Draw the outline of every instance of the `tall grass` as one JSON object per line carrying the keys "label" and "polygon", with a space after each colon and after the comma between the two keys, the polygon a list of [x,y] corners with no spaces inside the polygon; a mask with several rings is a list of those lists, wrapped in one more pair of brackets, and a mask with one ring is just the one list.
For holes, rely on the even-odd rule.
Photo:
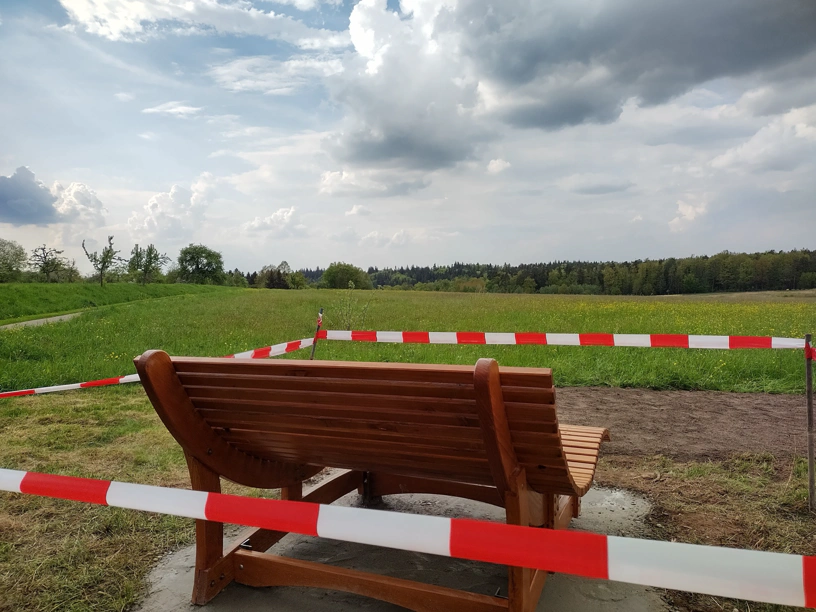
{"label": "tall grass", "polygon": [[[218,356],[270,344],[311,336],[318,307],[326,307],[325,329],[338,329],[346,296],[344,291],[306,291],[234,290],[117,305],[60,324],[0,332],[0,388],[4,390],[66,383],[133,373],[132,359],[147,349],[160,348],[177,355]],[[816,326],[816,311],[807,304],[794,301],[727,302],[572,296],[368,292],[367,328],[380,330],[467,331],[510,332],[514,331],[771,335],[799,337]],[[696,389],[793,393],[804,391],[801,351],[765,350],[735,351],[601,347],[403,345],[337,342],[319,344],[316,357],[323,359],[457,363],[473,363],[480,357],[493,357],[505,365],[553,367],[557,385],[604,385],[667,389]],[[305,358],[306,352],[291,354],[289,358]]]}

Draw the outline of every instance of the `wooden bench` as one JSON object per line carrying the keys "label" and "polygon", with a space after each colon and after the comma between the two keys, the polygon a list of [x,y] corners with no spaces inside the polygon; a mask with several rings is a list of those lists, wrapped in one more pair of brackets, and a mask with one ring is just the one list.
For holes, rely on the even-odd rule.
{"label": "wooden bench", "polygon": [[[445,365],[175,357],[151,350],[135,360],[142,383],[159,416],[185,451],[193,489],[220,493],[220,477],[248,486],[266,489],[281,488],[281,498],[328,504],[355,489],[368,498],[401,493],[433,493],[468,498],[506,508],[507,523],[565,529],[580,509],[580,499],[591,486],[601,442],[609,438],[607,429],[559,425],[557,418],[551,369],[499,367],[493,359],[480,359],[474,367]],[[373,597],[417,611],[456,610],[529,612],[536,607],[547,572],[510,567],[507,599],[471,593],[263,553],[287,534],[255,529],[224,550],[222,524],[198,520],[193,603],[204,605],[232,581],[253,586],[308,586],[346,591]],[[328,466],[346,470],[304,495],[302,483]]]}

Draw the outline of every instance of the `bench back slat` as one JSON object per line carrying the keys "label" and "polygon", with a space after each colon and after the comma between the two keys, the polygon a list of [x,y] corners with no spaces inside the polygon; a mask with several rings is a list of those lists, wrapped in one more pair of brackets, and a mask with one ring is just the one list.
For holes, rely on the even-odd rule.
{"label": "bench back slat", "polygon": [[[280,360],[268,361],[174,357],[171,363],[197,415],[233,448],[258,458],[314,466],[326,466],[487,485],[494,485],[477,411],[473,366]],[[574,489],[560,440],[551,370],[542,368],[499,368],[500,382],[513,444],[519,462],[525,469],[530,486],[539,491],[571,493]]]}

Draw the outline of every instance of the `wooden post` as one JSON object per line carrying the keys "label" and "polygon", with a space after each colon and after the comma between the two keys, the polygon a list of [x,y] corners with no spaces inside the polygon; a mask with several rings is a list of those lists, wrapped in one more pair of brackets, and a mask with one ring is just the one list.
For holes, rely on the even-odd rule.
{"label": "wooden post", "polygon": [[318,317],[315,335],[313,341],[312,347],[311,349],[310,360],[314,360],[316,346],[318,339],[318,334],[320,330],[322,325],[323,315],[323,308],[321,307],[319,311],[319,315]]}
{"label": "wooden post", "polygon": [[814,471],[814,424],[813,401],[812,366],[811,334],[806,334],[805,339],[806,390],[807,400],[808,434],[808,476],[809,506],[812,511],[816,511],[816,471]]}

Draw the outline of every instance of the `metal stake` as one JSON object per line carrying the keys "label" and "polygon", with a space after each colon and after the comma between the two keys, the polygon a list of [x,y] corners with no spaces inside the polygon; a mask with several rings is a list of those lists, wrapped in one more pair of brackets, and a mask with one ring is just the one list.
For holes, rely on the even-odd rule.
{"label": "metal stake", "polygon": [[806,377],[807,410],[808,424],[808,478],[809,506],[812,511],[816,511],[816,471],[814,471],[814,448],[815,444],[814,433],[813,393],[812,374],[812,359],[811,334],[805,335],[805,355]]}
{"label": "metal stake", "polygon": [[318,317],[316,329],[311,351],[310,360],[314,360],[316,346],[318,339],[318,335],[322,325],[323,319],[323,308],[321,307],[319,311],[319,315]]}

